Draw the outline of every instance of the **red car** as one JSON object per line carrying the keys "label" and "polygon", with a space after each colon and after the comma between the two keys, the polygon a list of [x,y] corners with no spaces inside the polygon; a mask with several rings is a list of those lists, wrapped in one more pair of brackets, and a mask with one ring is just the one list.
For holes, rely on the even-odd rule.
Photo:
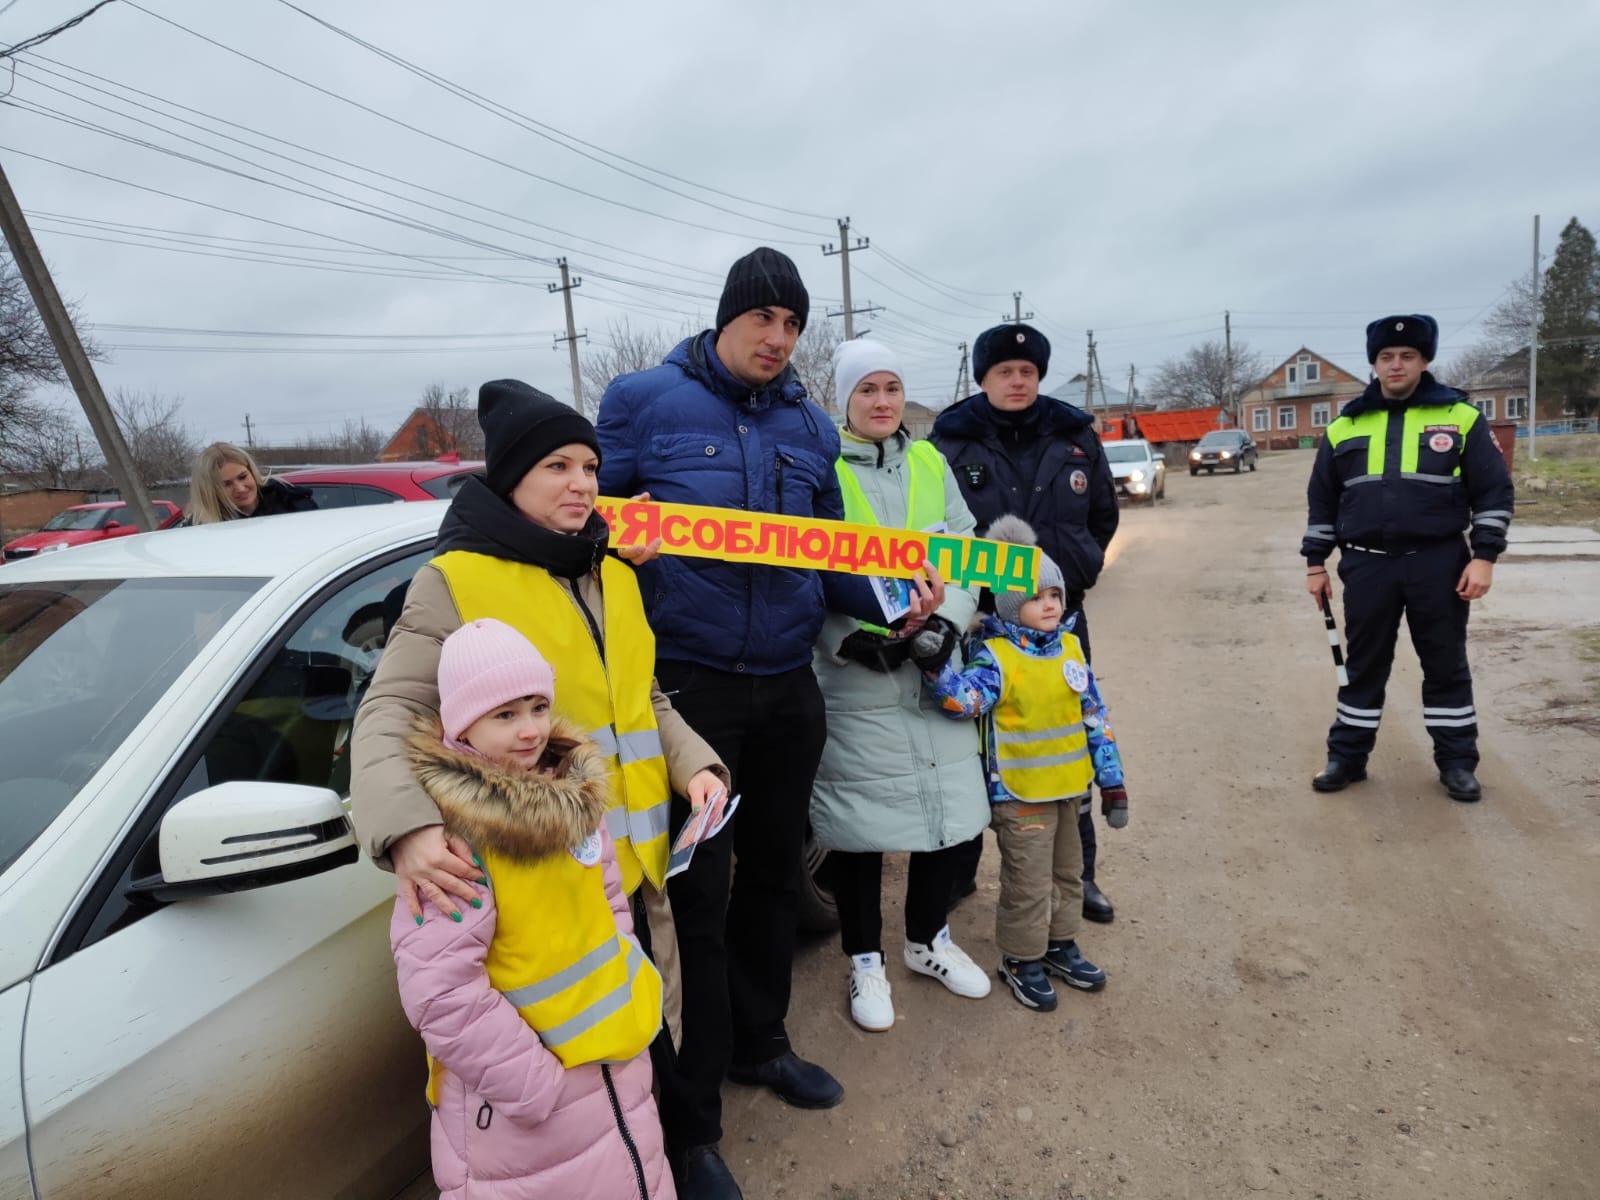
{"label": "red car", "polygon": [[382,463],[302,469],[274,476],[311,491],[319,509],[327,509],[399,502],[450,499],[468,477],[483,470],[482,462],[463,462],[451,455],[435,461]]}
{"label": "red car", "polygon": [[[134,516],[129,506],[118,500],[70,507],[55,515],[38,531],[7,543],[3,550],[4,560],[8,562],[139,532]],[[159,523],[157,529],[171,528],[183,518],[183,510],[170,501],[155,500],[153,504]]]}

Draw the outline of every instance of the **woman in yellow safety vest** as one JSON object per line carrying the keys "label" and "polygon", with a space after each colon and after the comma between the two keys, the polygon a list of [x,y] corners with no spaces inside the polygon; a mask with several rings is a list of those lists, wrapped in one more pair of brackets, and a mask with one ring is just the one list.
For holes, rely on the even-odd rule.
{"label": "woman in yellow safety vest", "polygon": [[595,511],[600,446],[592,424],[572,408],[517,380],[500,380],[481,387],[477,415],[485,437],[486,470],[460,487],[441,526],[434,558],[416,573],[356,721],[353,742],[352,817],[362,843],[376,863],[396,872],[398,893],[418,915],[424,898],[449,915],[477,897],[472,882],[481,874],[464,842],[445,838],[438,806],[416,782],[408,765],[406,740],[418,718],[437,718],[439,652],[445,637],[468,621],[494,617],[522,633],[550,661],[561,689],[560,713],[593,740],[606,756],[610,802],[605,818],[628,895],[642,891],[652,954],[664,974],[668,1027],[676,1023],[675,941],[663,890],[668,855],[667,817],[671,789],[687,797],[693,809],[724,802],[728,773],[709,746],[682,720],[654,682],[655,649],[633,570],[608,554],[609,528]]}
{"label": "woman in yellow safety vest", "polygon": [[[912,971],[936,978],[957,995],[978,998],[990,992],[989,978],[950,939],[947,921],[960,846],[979,834],[988,822],[976,729],[943,719],[923,693],[921,669],[911,659],[907,623],[886,614],[883,626],[865,625],[841,614],[829,614],[815,649],[814,667],[826,701],[829,736],[814,786],[811,817],[817,843],[828,851],[844,951],[851,959],[849,990],[852,1019],[865,1030],[887,1030],[895,1021],[881,938],[881,873],[883,852],[911,852],[905,907],[905,962]],[[847,521],[970,536],[976,527],[946,462],[930,442],[913,440],[902,426],[906,392],[893,352],[873,341],[853,340],[840,345],[835,356],[835,394],[845,410],[838,470]],[[939,633],[944,658],[956,653],[960,632],[976,612],[977,598],[970,590],[950,587],[930,623]]]}

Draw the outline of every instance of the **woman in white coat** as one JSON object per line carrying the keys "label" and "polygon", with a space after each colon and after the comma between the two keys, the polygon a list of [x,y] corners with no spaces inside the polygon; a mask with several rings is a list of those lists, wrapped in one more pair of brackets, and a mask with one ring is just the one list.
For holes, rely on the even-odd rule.
{"label": "woman in white coat", "polygon": [[[837,613],[829,615],[815,650],[814,667],[826,701],[829,735],[813,791],[812,822],[818,841],[830,853],[843,949],[852,962],[849,988],[852,1019],[865,1030],[886,1030],[896,1020],[882,947],[881,875],[884,852],[911,852],[905,911],[904,963],[912,972],[937,979],[958,996],[987,996],[990,979],[950,938],[947,917],[961,846],[983,831],[989,820],[975,726],[943,718],[922,685],[921,660],[913,661],[907,629],[870,627]],[[842,343],[835,355],[836,395],[845,408],[838,470],[848,521],[971,536],[976,526],[948,466],[930,442],[913,441],[902,425],[905,387],[893,352],[876,342],[857,340]],[[941,655],[959,654],[959,635],[976,611],[976,595],[951,586],[930,625],[942,634]]]}

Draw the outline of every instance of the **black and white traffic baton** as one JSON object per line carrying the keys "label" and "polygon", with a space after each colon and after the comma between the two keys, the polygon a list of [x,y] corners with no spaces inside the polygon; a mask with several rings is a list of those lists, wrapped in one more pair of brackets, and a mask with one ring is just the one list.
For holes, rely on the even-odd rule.
{"label": "black and white traffic baton", "polygon": [[1338,681],[1341,687],[1348,686],[1349,680],[1338,632],[1328,593],[1324,592],[1321,598],[1321,607],[1325,620],[1332,657],[1336,670]]}

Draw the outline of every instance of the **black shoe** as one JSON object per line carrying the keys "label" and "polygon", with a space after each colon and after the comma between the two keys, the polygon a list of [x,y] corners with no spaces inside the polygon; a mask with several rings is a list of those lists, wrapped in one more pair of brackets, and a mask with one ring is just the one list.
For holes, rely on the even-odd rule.
{"label": "black shoe", "polygon": [[1083,883],[1083,917],[1088,920],[1100,923],[1111,923],[1114,918],[1114,908],[1110,900],[1098,887],[1093,880],[1085,879]]}
{"label": "black shoe", "polygon": [[961,901],[975,894],[977,890],[977,884],[974,877],[956,882],[952,887],[947,909],[947,913],[954,910]]}
{"label": "black shoe", "polygon": [[683,1154],[677,1177],[677,1193],[681,1200],[743,1200],[743,1195],[730,1170],[722,1158],[717,1144],[689,1147]]}
{"label": "black shoe", "polygon": [[843,1087],[824,1068],[801,1059],[790,1050],[768,1062],[752,1065],[729,1065],[728,1078],[737,1083],[768,1087],[782,1100],[792,1106],[807,1109],[826,1109],[838,1105],[843,1097]]}
{"label": "black shoe", "polygon": [[1462,802],[1475,802],[1481,799],[1482,789],[1471,768],[1456,767],[1440,770],[1439,778],[1447,793],[1452,799]]}
{"label": "black shoe", "polygon": [[1053,940],[1048,943],[1047,953],[1040,963],[1048,974],[1057,976],[1074,988],[1087,991],[1099,991],[1105,987],[1107,977],[1104,971],[1082,956],[1074,940],[1059,941]]}
{"label": "black shoe", "polygon": [[1352,783],[1363,781],[1368,777],[1364,766],[1356,766],[1330,758],[1322,772],[1315,776],[1312,781],[1313,790],[1326,793],[1340,791]]}
{"label": "black shoe", "polygon": [[1003,955],[998,971],[999,976],[1010,988],[1017,1001],[1026,1007],[1043,1012],[1053,1011],[1057,1007],[1058,998],[1039,960],[1023,960]]}

